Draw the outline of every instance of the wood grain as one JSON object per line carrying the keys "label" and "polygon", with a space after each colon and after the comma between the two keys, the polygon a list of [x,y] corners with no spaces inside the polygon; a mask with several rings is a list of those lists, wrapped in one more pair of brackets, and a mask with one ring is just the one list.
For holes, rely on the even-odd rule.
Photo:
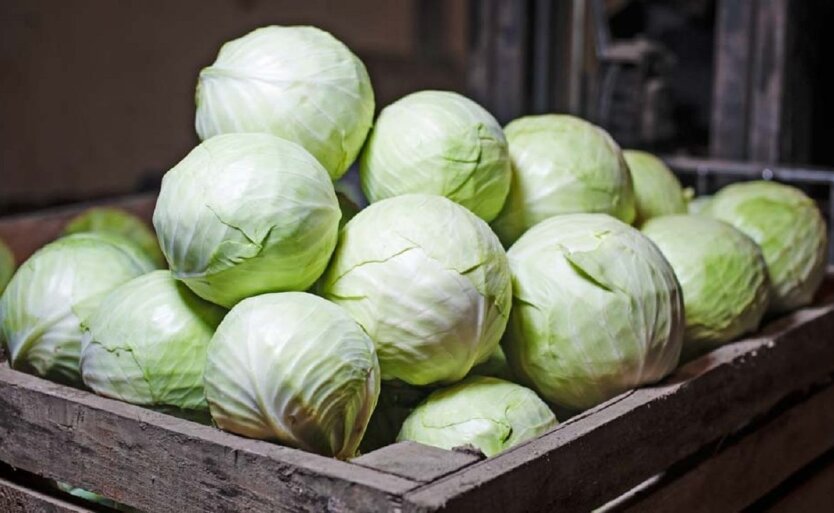
{"label": "wood grain", "polygon": [[427,483],[466,467],[482,459],[472,454],[441,449],[409,441],[389,445],[354,459],[350,462],[366,467],[375,469],[416,481]]}
{"label": "wood grain", "polygon": [[94,510],[87,508],[21,485],[0,477],[0,511],[7,513],[92,513]]}

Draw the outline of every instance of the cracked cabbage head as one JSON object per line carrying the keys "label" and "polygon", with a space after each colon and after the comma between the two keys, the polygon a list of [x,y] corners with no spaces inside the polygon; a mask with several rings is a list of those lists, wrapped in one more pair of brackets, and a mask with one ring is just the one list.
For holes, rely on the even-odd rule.
{"label": "cracked cabbage head", "polygon": [[123,237],[135,244],[159,267],[164,266],[165,261],[159,246],[157,238],[151,229],[139,218],[119,208],[105,207],[94,207],[86,210],[69,221],[63,231],[63,235],[86,232],[101,232]]}
{"label": "cracked cabbage head", "polygon": [[687,212],[687,199],[681,184],[677,178],[662,160],[647,152],[636,150],[625,150],[622,155],[628,165],[633,183],[635,197],[636,215],[635,224],[639,225],[652,218],[666,215],[683,214]]}
{"label": "cracked cabbage head", "polygon": [[467,379],[460,383],[434,392],[407,417],[397,437],[398,441],[408,440],[447,449],[468,445],[474,446],[490,457],[521,443],[538,437],[558,424],[556,417],[544,402],[531,390],[522,386],[496,378],[478,376]]}
{"label": "cracked cabbage head", "polygon": [[84,383],[97,394],[197,420],[208,420],[208,407],[205,400],[203,380],[207,346],[217,326],[225,313],[223,309],[196,296],[183,284],[174,279],[168,271],[158,270],[134,279],[118,287],[106,295],[98,309],[83,323],[86,333],[82,340],[81,371]]}
{"label": "cracked cabbage head", "polygon": [[587,409],[630,389],[660,380],[677,366],[682,346],[684,326],[684,313],[681,290],[672,268],[654,244],[637,230],[605,214],[571,214],[548,219],[530,230],[507,252],[513,277],[513,308],[503,347],[514,374],[533,387],[544,399],[569,410]]}
{"label": "cracked cabbage head", "polygon": [[0,299],[0,338],[6,345],[10,362],[13,368],[55,381],[72,385],[82,385],[79,367],[82,333],[81,323],[91,315],[108,292],[120,285],[153,269],[153,263],[134,245],[126,242],[121,238],[105,234],[81,233],[61,238],[43,247],[24,263],[14,276]]}
{"label": "cracked cabbage head", "polygon": [[0,238],[0,294],[2,294],[5,288],[15,271],[15,260],[14,255],[8,246]]}
{"label": "cracked cabbage head", "polygon": [[270,26],[257,29],[242,37],[224,44],[213,64],[200,72],[196,94],[196,129],[202,141],[223,133],[263,132],[272,134],[299,144],[318,159],[334,180],[342,176],[356,158],[372,125],[374,110],[374,96],[369,77],[363,63],[343,44],[327,32],[311,26]]}
{"label": "cracked cabbage head", "polygon": [[633,222],[635,215],[634,191],[628,167],[617,144],[604,130],[579,118],[567,115],[538,115],[519,118],[506,126],[505,133],[508,140],[513,174],[509,196],[503,209],[492,225],[502,242],[508,246],[534,225],[553,216],[570,213],[607,213],[627,223]]}
{"label": "cracked cabbage head", "polygon": [[375,342],[384,379],[399,379],[413,385],[454,382],[463,378],[475,364],[482,362],[494,351],[506,326],[511,302],[511,287],[506,255],[497,238],[486,223],[468,210],[441,196],[415,194],[399,196],[375,203],[364,209],[343,228],[337,249],[322,282],[322,294],[346,309]]}
{"label": "cracked cabbage head", "polygon": [[219,326],[209,346],[205,378],[206,394],[213,419],[220,428],[249,437],[276,441],[282,444],[325,455],[346,458],[354,456],[378,399],[380,384],[379,366],[372,341],[343,309],[319,297],[305,293],[274,293],[246,299],[233,308]]}
{"label": "cracked cabbage head", "polygon": [[495,218],[503,206],[509,190],[511,173],[507,144],[501,127],[491,114],[470,99],[453,92],[437,91],[421,91],[407,96],[383,109],[362,153],[360,173],[362,188],[367,198],[372,202],[408,193],[421,193],[442,195],[462,205],[488,222]]}
{"label": "cracked cabbage head", "polygon": [[659,248],[671,265],[682,287],[686,322],[683,352],[685,361],[708,351],[742,335],[756,330],[767,309],[769,300],[769,283],[765,261],[757,244],[745,234],[726,223],[703,216],[677,215],[652,219],[643,226],[642,230]]}
{"label": "cracked cabbage head", "polygon": [[770,311],[774,313],[787,312],[809,304],[823,281],[826,263],[828,242],[825,222],[815,202],[798,189],[782,184],[765,181],[756,181],[729,185],[718,192],[709,206],[707,214],[731,224],[752,238],[761,248],[768,270],[771,286],[771,296]]}
{"label": "cracked cabbage head", "polygon": [[243,298],[267,292],[308,289],[323,272],[337,241],[340,211],[333,185],[321,165],[298,145],[267,134],[231,134],[214,137],[200,144],[164,176],[153,219],[165,255],[174,276],[185,283],[200,297],[229,308]]}

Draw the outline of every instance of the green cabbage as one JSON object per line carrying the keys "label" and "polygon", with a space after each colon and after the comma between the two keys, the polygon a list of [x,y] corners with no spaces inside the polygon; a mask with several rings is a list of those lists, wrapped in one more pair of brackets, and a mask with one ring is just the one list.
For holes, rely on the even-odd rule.
{"label": "green cabbage", "polygon": [[202,143],[164,176],[153,220],[163,251],[175,277],[183,281],[200,297],[229,308],[243,298],[266,292],[308,289],[323,272],[337,241],[340,210],[333,186],[327,174],[318,162],[300,146],[267,134],[229,134],[212,138]]}
{"label": "green cabbage", "polygon": [[340,178],[356,158],[372,124],[374,109],[374,96],[369,77],[363,64],[347,47],[327,32],[308,26],[283,27],[271,26],[257,29],[244,36],[223,45],[214,63],[200,72],[196,94],[196,129],[202,141],[223,133],[266,132],[299,144],[318,159],[333,179]]}
{"label": "green cabbage", "polygon": [[510,276],[505,253],[497,238],[485,222],[461,206],[441,196],[413,194],[395,197],[372,204],[361,212],[342,229],[339,244],[329,268],[323,277],[321,292],[327,298],[343,306],[365,330],[376,344],[383,379],[398,379],[414,385],[454,382],[463,378],[475,364],[484,361],[496,347],[507,323],[511,302]]}
{"label": "green cabbage", "polygon": [[208,343],[226,311],[195,296],[184,284],[175,280],[168,271],[158,270],[131,280],[107,294],[99,307],[84,324],[86,332],[82,340],[81,371],[84,383],[97,394],[191,418],[208,418],[208,408],[204,397],[203,377]]}
{"label": "green cabbage", "polygon": [[684,359],[689,359],[757,329],[767,309],[769,300],[769,284],[766,266],[760,249],[752,239],[730,225],[707,217],[686,215],[676,215],[652,219],[643,226],[643,233],[655,243],[672,266],[681,285],[684,299],[686,324],[683,349]]}
{"label": "green cabbage", "polygon": [[107,293],[118,286],[153,269],[153,263],[135,245],[125,242],[122,238],[104,234],[82,233],[61,238],[43,247],[22,265],[11,281],[0,299],[0,337],[7,347],[10,363],[16,369],[70,385],[82,385],[79,367],[82,333],[81,323],[94,311]]}
{"label": "green cabbage", "polygon": [[10,248],[0,238],[0,294],[2,294],[5,288],[15,271],[15,258]]}
{"label": "green cabbage", "polygon": [[367,198],[372,202],[408,193],[421,193],[442,195],[464,206],[488,222],[495,218],[503,206],[509,190],[511,174],[507,143],[500,125],[486,110],[471,100],[456,93],[441,91],[422,91],[408,95],[383,109],[362,153],[360,173],[362,188]]}
{"label": "green cabbage", "polygon": [[434,392],[407,417],[397,438],[398,442],[408,440],[447,449],[468,445],[474,446],[490,457],[521,443],[536,438],[557,425],[556,417],[544,402],[532,391],[522,386],[492,377],[473,377],[450,387]]}
{"label": "green cabbage", "polygon": [[684,191],[678,179],[662,160],[647,152],[636,150],[624,150],[623,156],[629,168],[633,183],[635,197],[636,215],[635,224],[639,225],[652,218],[667,215],[687,213],[687,203]]}
{"label": "green cabbage", "polygon": [[771,286],[771,296],[770,311],[776,313],[786,312],[810,304],[824,277],[828,243],[825,223],[815,203],[800,190],[786,185],[763,181],[754,181],[727,186],[716,194],[708,209],[708,214],[731,224],[752,238],[761,248],[768,270]]}
{"label": "green cabbage", "polygon": [[513,280],[513,308],[503,347],[514,374],[533,387],[544,399],[570,410],[587,409],[629,389],[660,380],[677,366],[682,346],[684,326],[684,312],[680,287],[672,268],[654,244],[637,230],[605,214],[570,214],[551,218],[538,224],[518,240],[508,253]]}
{"label": "green cabbage", "polygon": [[397,380],[382,381],[378,402],[370,419],[367,429],[360,445],[360,452],[367,453],[377,449],[394,443],[404,421],[417,405],[421,402],[431,393],[432,389],[425,387],[416,387]]}
{"label": "green cabbage", "polygon": [[109,207],[96,207],[87,209],[69,221],[63,231],[64,235],[86,232],[103,232],[123,237],[139,246],[158,267],[164,266],[165,262],[155,234],[144,222],[137,217],[121,209]]}
{"label": "green cabbage", "polygon": [[510,381],[515,381],[515,379],[504,352],[500,345],[490,355],[488,359],[472,368],[469,375],[488,376],[494,377]]}
{"label": "green cabbage", "polygon": [[628,223],[633,222],[635,215],[634,195],[629,171],[619,147],[604,130],[585,121],[568,115],[541,115],[523,117],[511,122],[505,130],[512,162],[513,176],[509,195],[503,210],[493,223],[493,228],[507,247],[532,226],[552,216],[569,213],[594,212],[607,213]]}
{"label": "green cabbage", "polygon": [[710,205],[713,197],[709,195],[699,196],[692,199],[688,202],[688,208],[687,210],[690,215],[707,215],[709,211]]}
{"label": "green cabbage", "polygon": [[340,458],[353,457],[362,438],[379,395],[380,379],[379,366],[372,341],[344,310],[326,300],[306,293],[291,292],[260,295],[242,301],[229,312],[218,328],[209,346],[205,377],[206,395],[213,419],[220,428],[252,438],[272,440],[301,449]]}

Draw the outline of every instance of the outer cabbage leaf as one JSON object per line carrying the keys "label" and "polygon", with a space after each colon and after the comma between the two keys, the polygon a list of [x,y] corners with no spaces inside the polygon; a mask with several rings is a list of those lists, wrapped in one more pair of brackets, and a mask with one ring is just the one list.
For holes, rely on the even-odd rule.
{"label": "outer cabbage leaf", "polygon": [[687,202],[685,193],[678,179],[662,160],[647,152],[636,150],[624,150],[623,156],[629,168],[633,183],[635,197],[636,215],[635,224],[640,225],[652,218],[666,215],[683,214],[687,212]]}
{"label": "outer cabbage leaf", "polygon": [[165,262],[155,234],[144,222],[137,217],[119,208],[107,207],[94,207],[86,210],[69,221],[64,229],[64,235],[85,232],[102,232],[123,237],[135,244],[159,267],[163,266]]}
{"label": "outer cabbage leaf", "polygon": [[15,258],[10,248],[0,238],[0,294],[2,294],[5,288],[15,271]]}

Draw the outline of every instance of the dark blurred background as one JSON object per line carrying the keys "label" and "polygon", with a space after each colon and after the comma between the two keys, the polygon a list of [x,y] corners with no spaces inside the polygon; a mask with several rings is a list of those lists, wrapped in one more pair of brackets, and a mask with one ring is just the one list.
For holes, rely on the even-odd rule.
{"label": "dark blurred background", "polygon": [[827,0],[395,0],[268,0],[3,0],[0,4],[0,215],[67,202],[154,189],[163,173],[195,145],[193,93],[198,69],[212,62],[221,43],[266,24],[314,24],[334,33],[358,54],[369,68],[379,108],[411,91],[428,88],[452,89],[474,97],[504,122],[522,114],[540,112],[570,112],[605,126],[624,147],[641,147],[660,152],[760,162],[834,166],[833,102],[827,98],[834,87],[830,59],[834,36],[827,26],[834,13],[834,3]]}

